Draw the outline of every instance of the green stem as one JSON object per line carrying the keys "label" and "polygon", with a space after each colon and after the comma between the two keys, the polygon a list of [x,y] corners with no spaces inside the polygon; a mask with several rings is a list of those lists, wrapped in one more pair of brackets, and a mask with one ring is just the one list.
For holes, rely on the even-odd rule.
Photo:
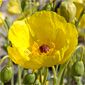
{"label": "green stem", "polygon": [[30,16],[32,13],[32,0],[29,0],[30,8]]}
{"label": "green stem", "polygon": [[43,85],[47,84],[46,83],[48,72],[48,68],[46,66],[45,71],[43,83]]}
{"label": "green stem", "polygon": [[52,70],[54,75],[55,78],[56,76],[56,70],[54,66],[52,66]]}
{"label": "green stem", "polygon": [[1,85],[4,85],[3,81],[2,83],[1,81]]}
{"label": "green stem", "polygon": [[14,85],[14,68],[12,63],[12,68],[13,76],[11,80],[11,85]]}
{"label": "green stem", "polygon": [[82,46],[82,51],[81,56],[81,60],[83,60],[84,48],[84,46]]}
{"label": "green stem", "polygon": [[29,70],[25,69],[24,70],[23,79],[27,73],[29,72],[27,71]]}
{"label": "green stem", "polygon": [[2,33],[0,33],[0,36],[4,37],[6,40],[6,36]]}
{"label": "green stem", "polygon": [[41,85],[43,83],[42,74],[42,68],[40,68],[40,79]]}
{"label": "green stem", "polygon": [[8,59],[8,55],[4,56],[1,60],[0,58],[0,64],[2,64],[7,57]]}
{"label": "green stem", "polygon": [[56,65],[56,72],[58,72],[58,65]]}
{"label": "green stem", "polygon": [[53,11],[55,11],[56,4],[56,0],[54,0],[53,3]]}
{"label": "green stem", "polygon": [[57,76],[56,78],[57,74],[56,76],[56,70],[54,66],[52,66],[52,70],[54,75],[53,81],[53,85],[59,85],[57,81]]}
{"label": "green stem", "polygon": [[21,82],[21,76],[22,70],[20,66],[18,66],[18,85],[22,85]]}
{"label": "green stem", "polygon": [[62,76],[65,69],[68,64],[68,62],[60,66],[60,69],[57,76],[58,78],[57,83],[58,81],[58,85],[60,85],[61,81],[64,81],[62,80],[63,78],[62,77],[64,76]]}
{"label": "green stem", "polygon": [[80,60],[84,59],[83,58],[84,50],[84,46],[82,45],[78,45],[76,49],[76,50],[80,48],[82,48],[82,51]]}
{"label": "green stem", "polygon": [[0,17],[0,21],[1,19],[4,25],[4,29],[7,33],[8,31],[8,26],[6,22],[6,21],[1,18]]}

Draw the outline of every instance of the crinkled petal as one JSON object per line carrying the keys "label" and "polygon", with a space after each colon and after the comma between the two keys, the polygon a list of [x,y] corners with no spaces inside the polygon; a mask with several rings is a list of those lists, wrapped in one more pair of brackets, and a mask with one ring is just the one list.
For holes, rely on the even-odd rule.
{"label": "crinkled petal", "polygon": [[[42,67],[42,62],[40,62],[38,58],[36,59],[37,58],[33,59],[30,57],[28,57],[24,52],[24,57],[22,54],[21,56],[21,52],[23,52],[23,51],[14,47],[10,47],[9,45],[8,50],[8,52],[9,56],[14,63],[18,64],[23,67],[26,68],[37,69],[41,67]],[[39,58],[40,58],[40,57],[39,56]],[[30,60],[30,58],[31,58],[31,59]]]}
{"label": "crinkled petal", "polygon": [[23,65],[24,63],[25,62],[30,60],[29,57],[25,56],[26,55],[22,56],[17,48],[13,47],[8,46],[10,47],[6,48],[8,49],[8,52],[9,56],[13,61],[14,62],[17,64]]}
{"label": "crinkled petal", "polygon": [[30,43],[29,42],[29,37],[30,37],[29,33],[29,29],[27,28],[29,28],[25,23],[24,21],[15,21],[9,30],[8,37],[8,38],[15,47],[22,48],[23,49],[28,48]]}
{"label": "crinkled petal", "polygon": [[80,28],[84,28],[85,30],[85,15],[84,13],[80,21]]}
{"label": "crinkled petal", "polygon": [[[66,22],[64,18],[58,15],[54,12],[46,11],[40,11],[42,12],[37,12],[31,16],[28,20],[28,25],[29,23],[31,30],[32,35],[33,33],[32,37],[33,36],[35,41],[38,41],[39,40],[43,42],[56,42],[57,48],[57,49],[61,47],[65,44],[65,34],[64,30],[65,24]],[[60,45],[57,44],[60,43]]]}
{"label": "crinkled petal", "polygon": [[68,46],[69,46],[67,50],[65,51],[64,56],[60,63],[63,63],[68,60],[71,56],[71,55],[74,51],[78,43],[78,33],[74,25],[73,25],[69,23],[67,25],[67,30],[66,28],[67,34]]}
{"label": "crinkled petal", "polygon": [[82,11],[84,7],[84,5],[80,3],[75,2],[76,8],[77,9],[76,16],[77,20],[79,18]]}

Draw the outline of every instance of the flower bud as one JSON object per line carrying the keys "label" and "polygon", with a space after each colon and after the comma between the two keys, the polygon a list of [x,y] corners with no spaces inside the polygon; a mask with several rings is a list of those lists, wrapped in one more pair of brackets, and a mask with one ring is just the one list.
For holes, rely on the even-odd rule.
{"label": "flower bud", "polygon": [[35,74],[27,74],[24,78],[24,79],[23,83],[26,84],[33,84],[35,81],[35,77],[36,79]]}
{"label": "flower bud", "polygon": [[7,66],[5,67],[1,70],[0,77],[1,81],[5,83],[9,81],[12,77],[13,73],[12,71],[12,67]]}
{"label": "flower bud", "polygon": [[7,6],[9,7],[7,9],[9,13],[14,14],[20,14],[21,13],[21,9],[20,4],[18,0],[9,0],[9,2]]}
{"label": "flower bud", "polygon": [[78,62],[74,63],[72,70],[73,71],[73,75],[76,76],[82,76],[84,73],[84,66],[83,61],[76,61]]}
{"label": "flower bud", "polygon": [[64,1],[61,3],[60,10],[60,15],[64,17],[66,17],[64,18],[68,21],[72,21],[75,17],[76,13],[76,7],[73,2],[69,1]]}
{"label": "flower bud", "polygon": [[46,6],[42,9],[46,10],[50,10],[48,11],[52,10],[53,4],[54,3],[50,3],[46,4]]}

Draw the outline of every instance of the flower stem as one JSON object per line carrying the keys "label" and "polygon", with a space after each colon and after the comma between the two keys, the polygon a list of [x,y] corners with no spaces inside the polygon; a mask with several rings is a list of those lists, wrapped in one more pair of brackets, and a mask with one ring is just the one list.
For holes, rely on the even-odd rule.
{"label": "flower stem", "polygon": [[46,83],[48,72],[48,68],[46,66],[45,71],[43,83],[43,85],[47,84]]}
{"label": "flower stem", "polygon": [[58,85],[60,85],[61,81],[63,81],[62,78],[63,80],[62,76],[65,69],[68,64],[69,60],[68,62],[60,66],[60,69],[57,76],[59,78],[57,79]]}
{"label": "flower stem", "polygon": [[8,55],[4,56],[1,60],[0,58],[0,64],[2,64],[7,57],[8,59]]}
{"label": "flower stem", "polygon": [[56,70],[54,66],[52,66],[52,70],[54,75],[53,81],[53,85],[59,85],[57,81],[57,79]]}
{"label": "flower stem", "polygon": [[30,16],[32,13],[32,0],[29,0],[30,8]]}
{"label": "flower stem", "polygon": [[2,83],[1,81],[1,85],[4,85],[3,81]]}
{"label": "flower stem", "polygon": [[22,70],[20,66],[18,66],[18,85],[22,85],[21,82],[21,75],[22,71],[20,70]]}
{"label": "flower stem", "polygon": [[11,80],[11,85],[14,85],[14,68],[12,63],[12,68],[13,76]]}
{"label": "flower stem", "polygon": [[82,46],[82,51],[81,56],[81,60],[83,60],[84,50],[84,46]]}
{"label": "flower stem", "polygon": [[41,85],[43,83],[42,74],[42,68],[40,68],[40,79]]}

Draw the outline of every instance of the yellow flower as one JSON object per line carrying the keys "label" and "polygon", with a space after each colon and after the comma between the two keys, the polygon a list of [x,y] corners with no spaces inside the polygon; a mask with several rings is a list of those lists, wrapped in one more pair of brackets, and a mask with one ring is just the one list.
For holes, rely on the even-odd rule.
{"label": "yellow flower", "polygon": [[78,19],[79,18],[82,11],[83,11],[84,5],[81,3],[79,3],[75,2],[76,8],[76,18]]}
{"label": "yellow flower", "polygon": [[2,12],[0,12],[0,25],[2,25],[5,18],[6,17],[4,17]]}
{"label": "yellow flower", "polygon": [[2,4],[2,0],[0,0],[0,7]]}
{"label": "yellow flower", "polygon": [[83,3],[83,0],[72,0],[73,2],[82,3]]}
{"label": "yellow flower", "polygon": [[85,15],[84,13],[80,21],[80,28],[84,28],[85,30]]}
{"label": "yellow flower", "polygon": [[8,7],[9,8],[7,8],[9,13],[14,14],[20,14],[21,13],[21,9],[19,0],[9,0]]}
{"label": "yellow flower", "polygon": [[37,69],[41,67],[50,67],[57,64],[62,64],[68,60],[73,52],[77,44],[77,38],[78,36],[77,31],[74,25],[71,24],[66,22],[66,21],[63,17],[59,15],[54,12],[48,11],[40,11],[42,12],[37,12],[30,17],[25,20],[19,21],[15,21],[9,30],[8,37],[9,41],[10,40],[12,44],[13,45],[8,47],[8,52],[9,56],[15,63],[20,65],[25,68]]}

